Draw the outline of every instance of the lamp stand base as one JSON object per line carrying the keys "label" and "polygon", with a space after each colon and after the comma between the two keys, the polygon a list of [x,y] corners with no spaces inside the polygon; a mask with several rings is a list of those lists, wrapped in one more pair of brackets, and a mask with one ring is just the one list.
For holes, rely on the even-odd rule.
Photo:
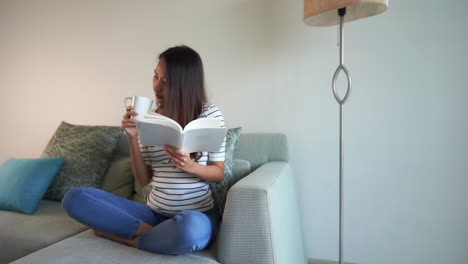
{"label": "lamp stand base", "polygon": [[[308,264],[337,264],[340,262],[338,261],[333,261],[329,260],[317,259],[312,258],[308,260]],[[343,262],[346,264],[357,264],[359,263]]]}

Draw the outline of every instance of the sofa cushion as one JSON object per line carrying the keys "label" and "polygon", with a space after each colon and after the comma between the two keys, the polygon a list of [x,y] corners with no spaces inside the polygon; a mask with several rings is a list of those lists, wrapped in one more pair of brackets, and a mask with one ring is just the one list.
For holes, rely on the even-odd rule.
{"label": "sofa cushion", "polygon": [[28,214],[32,214],[36,210],[39,203],[51,182],[62,166],[64,159],[60,158],[30,159],[22,159],[10,158],[3,163],[0,167],[0,209],[14,211]]}
{"label": "sofa cushion", "polygon": [[49,187],[44,197],[46,199],[60,201],[67,190],[73,187],[100,187],[102,183],[103,177],[113,153],[122,134],[121,127],[111,126],[95,126],[73,125],[62,121],[43,152],[42,157],[64,157],[65,161],[62,168]]}
{"label": "sofa cushion", "polygon": [[33,215],[27,215],[15,212],[7,211],[0,211],[0,263],[8,263],[40,249],[46,247],[59,241],[83,231],[87,228],[83,225],[70,218],[62,208],[60,202],[44,200],[41,200],[37,209]]}
{"label": "sofa cushion", "polygon": [[107,170],[105,174],[101,188],[106,191],[110,192],[127,199],[133,194],[133,190],[134,178],[131,166],[130,156],[115,156],[111,161]]}
{"label": "sofa cushion", "polygon": [[224,210],[224,206],[227,193],[229,189],[235,182],[232,171],[234,159],[234,155],[242,129],[240,126],[236,128],[232,128],[227,131],[226,140],[225,154],[224,171],[224,177],[223,181],[219,183],[211,182],[209,184],[212,192],[215,205],[217,212],[222,216]]}
{"label": "sofa cushion", "polygon": [[24,264],[28,263],[33,264],[65,263],[110,264],[127,263],[138,264],[159,263],[170,264],[177,263],[179,264],[216,263],[215,245],[206,250],[190,254],[176,255],[161,255],[145,251],[131,247],[94,235],[93,230],[87,230],[79,234],[59,242],[53,245],[24,257],[12,263],[15,264]]}
{"label": "sofa cushion", "polygon": [[249,161],[243,160],[235,159],[233,163],[232,177],[233,177],[234,184],[241,179],[248,175],[251,171],[251,166]]}
{"label": "sofa cushion", "polygon": [[141,203],[146,204],[147,198],[150,193],[152,189],[152,185],[150,184],[149,184],[144,187],[141,187],[135,180],[134,187],[134,193],[131,199],[134,201],[140,202]]}

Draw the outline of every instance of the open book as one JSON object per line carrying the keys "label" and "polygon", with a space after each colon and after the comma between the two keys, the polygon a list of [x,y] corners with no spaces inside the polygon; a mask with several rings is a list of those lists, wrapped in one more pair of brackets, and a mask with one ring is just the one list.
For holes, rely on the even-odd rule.
{"label": "open book", "polygon": [[215,118],[202,118],[194,120],[189,123],[183,128],[174,120],[160,114],[155,113],[145,114],[143,119],[137,121],[137,128],[139,133],[141,144],[162,147],[165,145],[171,145],[189,153],[196,152],[214,152],[219,151],[224,141],[228,129],[221,127],[222,123],[221,119]]}

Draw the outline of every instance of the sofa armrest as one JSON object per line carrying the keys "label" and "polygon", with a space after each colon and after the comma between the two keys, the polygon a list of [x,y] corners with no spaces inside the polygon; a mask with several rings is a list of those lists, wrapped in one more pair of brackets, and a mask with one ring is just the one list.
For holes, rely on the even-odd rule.
{"label": "sofa armrest", "polygon": [[306,263],[303,246],[302,229],[294,177],[288,162],[267,162],[238,182],[228,192],[223,219],[220,230],[218,249],[218,258],[220,262],[225,264],[236,263]]}

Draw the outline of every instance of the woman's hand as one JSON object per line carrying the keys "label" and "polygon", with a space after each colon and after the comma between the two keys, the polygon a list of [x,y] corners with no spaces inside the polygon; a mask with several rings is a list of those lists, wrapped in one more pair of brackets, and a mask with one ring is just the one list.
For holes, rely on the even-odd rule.
{"label": "woman's hand", "polygon": [[123,119],[121,123],[121,128],[123,128],[129,138],[133,138],[138,136],[138,132],[136,126],[136,120],[132,119],[131,116],[135,116],[139,114],[131,110],[133,110],[133,106],[128,106],[126,112],[123,117]]}
{"label": "woman's hand", "polygon": [[191,160],[190,155],[190,153],[186,152],[184,152],[181,150],[175,147],[166,144],[164,149],[176,167],[186,172],[191,173],[192,169],[194,168],[195,162]]}
{"label": "woman's hand", "polygon": [[195,175],[202,180],[207,181],[220,183],[224,177],[224,161],[213,161],[206,165],[202,165],[190,159],[190,153],[183,151],[175,147],[169,145],[165,145],[164,149],[176,167],[188,173]]}

